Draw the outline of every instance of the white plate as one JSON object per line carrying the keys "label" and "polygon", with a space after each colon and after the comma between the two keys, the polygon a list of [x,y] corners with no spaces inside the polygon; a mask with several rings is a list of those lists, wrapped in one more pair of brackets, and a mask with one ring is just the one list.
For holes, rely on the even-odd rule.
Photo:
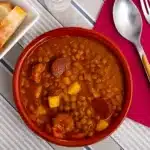
{"label": "white plate", "polygon": [[[10,49],[11,51],[11,49],[20,39],[32,26],[38,19],[39,17],[39,15],[35,8],[34,8],[30,5],[29,4],[27,1],[28,0],[9,0],[14,6],[17,5],[21,7],[27,12],[27,16],[23,22],[16,31],[6,44],[4,46],[1,52],[0,53],[0,60]],[[0,1],[4,1],[5,0],[0,0]]]}

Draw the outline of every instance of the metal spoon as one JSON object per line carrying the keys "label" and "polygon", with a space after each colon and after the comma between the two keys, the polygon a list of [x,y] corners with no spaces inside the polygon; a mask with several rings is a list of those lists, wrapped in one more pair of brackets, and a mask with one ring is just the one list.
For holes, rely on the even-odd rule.
{"label": "metal spoon", "polygon": [[116,0],[113,7],[113,19],[116,27],[119,33],[125,38],[133,43],[137,49],[138,52],[144,67],[146,73],[149,81],[150,83],[150,65],[149,63],[146,55],[140,41],[142,30],[142,25],[143,27],[142,20],[142,19],[139,11],[135,4],[130,0]]}

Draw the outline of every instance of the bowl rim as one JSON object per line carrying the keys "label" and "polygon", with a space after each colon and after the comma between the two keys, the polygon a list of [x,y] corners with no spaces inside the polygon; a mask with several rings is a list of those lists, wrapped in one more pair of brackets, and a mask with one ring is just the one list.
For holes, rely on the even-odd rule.
{"label": "bowl rim", "polygon": [[[24,50],[20,56],[15,67],[13,78],[13,94],[15,103],[17,107],[19,113],[22,118],[27,126],[35,133],[39,136],[43,138],[48,141],[58,145],[72,147],[76,147],[90,145],[102,140],[114,132],[120,125],[125,118],[128,112],[131,105],[132,100],[132,96],[133,86],[131,72],[128,64],[127,61],[122,53],[116,44],[107,37],[100,33],[96,32],[97,31],[82,28],[74,27],[69,27],[65,28],[59,28],[45,33],[41,35],[32,41],[31,42]],[[108,46],[109,46],[113,54],[115,54],[122,66],[125,74],[125,82],[126,88],[125,103],[123,109],[118,117],[114,123],[110,125],[110,127],[103,131],[99,134],[88,139],[72,140],[64,140],[55,138],[52,136],[47,135],[45,132],[39,131],[38,127],[31,121],[25,112],[25,111],[21,102],[20,94],[19,89],[19,81],[21,69],[24,62],[28,55],[37,47],[43,42],[48,39],[51,38],[62,36],[62,35],[83,36],[83,37],[92,38],[96,40],[101,41]]]}

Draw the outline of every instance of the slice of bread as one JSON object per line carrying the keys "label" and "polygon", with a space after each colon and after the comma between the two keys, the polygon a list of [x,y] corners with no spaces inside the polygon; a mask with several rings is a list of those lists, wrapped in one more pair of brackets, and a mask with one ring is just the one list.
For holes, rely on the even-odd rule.
{"label": "slice of bread", "polygon": [[9,2],[0,2],[0,21],[2,21],[8,14],[12,9],[12,4]]}
{"label": "slice of bread", "polygon": [[23,21],[27,15],[27,11],[26,13],[21,7],[17,6],[9,13],[8,14],[0,23],[0,50],[9,39],[12,35],[17,29]]}

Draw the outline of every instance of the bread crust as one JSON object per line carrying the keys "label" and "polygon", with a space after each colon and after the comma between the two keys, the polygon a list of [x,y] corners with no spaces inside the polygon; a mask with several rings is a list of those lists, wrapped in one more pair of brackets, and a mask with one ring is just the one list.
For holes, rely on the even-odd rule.
{"label": "bread crust", "polygon": [[10,2],[6,2],[2,1],[0,2],[0,6],[1,6],[5,7],[8,11],[9,13],[13,8],[13,7],[11,3]]}

